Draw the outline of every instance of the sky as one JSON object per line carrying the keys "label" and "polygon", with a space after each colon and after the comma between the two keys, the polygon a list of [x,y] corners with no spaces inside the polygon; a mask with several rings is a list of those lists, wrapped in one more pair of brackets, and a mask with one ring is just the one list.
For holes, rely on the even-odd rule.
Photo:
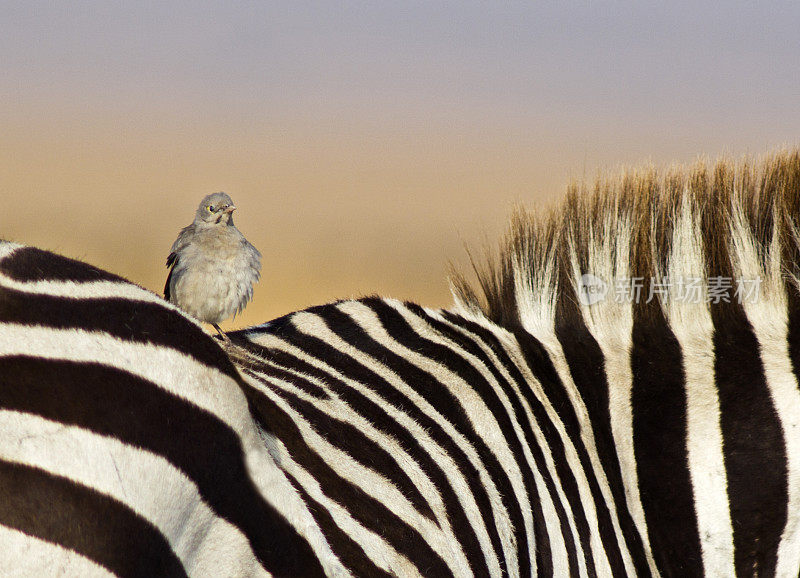
{"label": "sky", "polygon": [[246,312],[223,328],[252,325],[301,308],[341,298],[378,294],[440,307],[449,305],[448,265],[467,266],[466,248],[497,244],[515,203],[533,206],[555,203],[570,182],[630,165],[688,163],[700,157],[756,155],[800,143],[800,3],[788,2],[300,2],[0,2],[0,238],[45,248],[101,266],[160,293],[167,273],[163,262],[180,228],[189,223],[202,196],[223,189],[235,199],[237,226],[264,254],[263,277]]}

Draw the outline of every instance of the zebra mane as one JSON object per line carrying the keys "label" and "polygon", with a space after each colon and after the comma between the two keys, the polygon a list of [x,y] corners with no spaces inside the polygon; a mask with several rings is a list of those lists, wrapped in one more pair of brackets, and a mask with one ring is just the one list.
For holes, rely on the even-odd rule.
{"label": "zebra mane", "polygon": [[[699,161],[691,167],[677,166],[661,170],[651,167],[621,171],[618,175],[598,177],[592,186],[573,183],[564,200],[551,209],[516,209],[498,256],[489,256],[483,264],[474,264],[477,286],[457,271],[451,279],[456,311],[491,320],[506,327],[543,324],[550,327],[575,315],[595,316],[597,307],[581,299],[585,277],[599,280],[611,294],[632,279],[641,279],[642,302],[650,295],[653,306],[670,307],[679,297],[676,279],[699,279],[704,302],[721,310],[732,305],[739,280],[760,284],[761,299],[785,299],[787,289],[800,289],[800,149],[794,148],[757,159]],[[710,285],[731,280],[729,300],[716,302]]]}

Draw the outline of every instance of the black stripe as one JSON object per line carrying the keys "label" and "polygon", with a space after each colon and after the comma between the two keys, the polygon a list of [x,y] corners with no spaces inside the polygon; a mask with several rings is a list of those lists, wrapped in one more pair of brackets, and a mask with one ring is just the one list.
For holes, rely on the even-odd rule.
{"label": "black stripe", "polygon": [[54,475],[36,467],[0,460],[0,524],[73,551],[93,561],[119,576],[130,577],[169,576],[187,576],[181,563],[160,531],[137,513],[113,498],[60,476]]}
{"label": "black stripe", "polygon": [[419,513],[435,523],[435,516],[429,505],[412,481],[388,451],[378,445],[353,425],[330,416],[310,403],[247,370],[251,375],[281,397],[311,425],[315,431],[321,434],[327,442],[345,453],[361,465],[378,473],[385,477],[397,488]]}
{"label": "black stripe", "polygon": [[683,364],[680,345],[668,326],[659,306],[655,302],[634,308],[631,362],[633,379],[631,400],[633,415],[633,437],[641,501],[645,512],[651,549],[660,573],[666,576],[701,576],[703,572],[702,556],[687,457],[687,422]]}
{"label": "black stripe", "polygon": [[230,360],[216,343],[196,325],[176,312],[158,304],[122,298],[96,298],[76,299],[23,292],[0,286],[0,322],[49,327],[56,329],[81,329],[87,331],[104,332],[121,339],[142,343],[151,343],[175,349],[235,379],[239,377]]}
{"label": "black stripe", "polygon": [[[314,380],[301,376],[287,370],[284,367],[292,367],[292,365],[287,365],[284,361],[270,360],[270,363],[253,360],[247,360],[237,361],[239,368],[255,378],[263,381],[265,378],[271,381],[275,379],[289,383],[296,387],[308,395],[321,400],[327,400],[331,398],[324,387]],[[278,364],[283,364],[283,368]],[[240,345],[237,340],[237,345]]]}
{"label": "black stripe", "polygon": [[[591,577],[596,575],[590,541],[590,532],[576,478],[566,458],[566,449],[559,433],[541,404],[531,392],[528,397],[531,407],[535,409],[536,418],[547,440],[561,487],[571,509],[587,571]],[[543,391],[560,418],[573,410],[560,379],[544,346],[528,332],[520,328],[513,332],[531,372],[540,383]],[[562,532],[569,557],[570,575],[577,575],[579,571],[577,558],[578,550],[572,538],[568,520],[564,518],[562,525]],[[559,499],[558,494],[553,494],[556,504]],[[575,443],[576,449],[581,444]]]}
{"label": "black stripe", "polygon": [[287,473],[287,478],[299,494],[322,532],[331,549],[346,568],[355,576],[371,577],[380,578],[393,576],[374,564],[368,557],[361,546],[337,526],[327,509],[311,497],[294,477]]}
{"label": "black stripe", "polygon": [[[395,438],[434,484],[442,497],[448,519],[463,549],[473,571],[477,575],[488,575],[489,570],[474,529],[441,466],[420,443],[416,436],[404,428],[382,407],[337,377],[322,371],[306,362],[279,351],[268,349],[251,342],[237,340],[247,334],[238,333],[231,336],[242,346],[267,359],[273,356],[287,366],[319,379],[324,379],[330,391],[361,415],[367,417],[379,431]],[[342,354],[317,337],[309,336],[298,331],[291,322],[290,315],[258,328],[258,333],[274,333],[311,356],[323,360],[343,377],[356,381],[377,394],[388,404],[405,413],[426,429],[431,438],[450,455],[461,473],[468,480],[476,480],[478,475],[463,453],[441,430],[441,426],[420,412],[413,404],[378,375],[369,370],[357,361]],[[471,489],[483,519],[488,520],[491,513],[487,495],[481,485],[473,483]],[[490,535],[497,532],[489,523],[488,530]]]}
{"label": "black stripe", "polygon": [[759,353],[759,344],[741,306],[733,303],[724,307],[711,307],[711,314],[714,325],[715,375],[719,396],[724,455],[733,534],[736,574],[741,575],[774,575],[781,535],[787,519],[786,506],[788,499],[786,454],[780,422],[772,402]]}
{"label": "black stripe", "polygon": [[409,526],[393,513],[388,506],[377,501],[359,487],[342,478],[311,448],[306,444],[298,427],[291,418],[280,409],[267,395],[249,386],[246,390],[252,413],[262,429],[281,440],[294,460],[313,476],[326,496],[347,509],[351,516],[367,529],[378,535],[415,565],[423,575],[448,576],[451,572],[445,563],[415,529]]}
{"label": "black stripe", "polygon": [[[556,335],[562,347],[574,383],[586,407],[593,433],[598,454],[616,505],[617,515],[623,537],[629,550],[636,574],[643,577],[651,574],[645,553],[643,542],[628,508],[622,475],[611,426],[608,383],[603,353],[597,342],[587,328],[581,315],[569,316],[568,323],[557,320],[555,328]],[[624,575],[624,567],[619,550],[616,546],[613,528],[609,526],[610,512],[609,517],[601,516],[601,535],[614,572],[620,575]],[[570,431],[578,426],[570,419],[567,426],[571,437],[578,435],[578,431]],[[591,472],[591,463],[586,463],[587,472]],[[605,505],[600,510],[607,512]]]}
{"label": "black stripe", "polygon": [[20,282],[53,281],[65,281],[84,282],[101,281],[128,282],[123,278],[82,262],[64,257],[56,254],[31,247],[24,247],[16,250],[9,256],[0,260],[0,273]]}
{"label": "black stripe", "polygon": [[214,512],[239,528],[248,539],[256,555],[271,572],[283,575],[322,575],[322,570],[309,545],[297,532],[258,492],[250,479],[238,436],[229,427],[214,416],[184,400],[171,395],[156,385],[118,369],[101,365],[21,357],[0,357],[0,407],[35,414],[57,422],[81,427],[161,455],[187,474],[197,486],[200,494]]}

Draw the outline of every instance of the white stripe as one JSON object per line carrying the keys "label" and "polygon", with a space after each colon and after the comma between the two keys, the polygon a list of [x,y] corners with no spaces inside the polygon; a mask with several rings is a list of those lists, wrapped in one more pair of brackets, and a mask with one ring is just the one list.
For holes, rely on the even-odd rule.
{"label": "white stripe", "polygon": [[97,435],[83,429],[51,421],[29,414],[0,409],[0,459],[34,466],[89,487],[126,505],[153,524],[169,543],[173,551],[190,574],[207,575],[267,575],[256,559],[245,536],[237,528],[215,514],[204,502],[195,484],[164,458],[132,446],[128,446],[113,438]]}
{"label": "white stripe", "polygon": [[[54,576],[72,576],[84,578],[105,578],[116,576],[103,567],[73,551],[0,525],[0,576],[7,578],[24,578]],[[0,242],[0,252],[3,247]]]}
{"label": "white stripe", "polygon": [[[686,385],[687,411],[687,450],[705,574],[711,576],[735,576],[733,541],[733,535],[727,491],[727,482],[722,445],[719,398],[715,382],[713,336],[714,330],[709,309],[703,298],[698,304],[689,299],[679,299],[671,294],[661,297],[666,317],[682,351]],[[673,282],[695,278],[707,279],[700,226],[695,221],[689,201],[690,192],[684,192],[679,216],[675,225],[667,274]]]}
{"label": "white stripe", "polygon": [[713,329],[710,318],[702,319],[708,313],[704,306],[697,309],[693,323],[695,329],[689,329],[671,319],[673,330],[683,353],[687,403],[687,439],[688,461],[694,493],[694,501],[703,555],[705,574],[712,576],[735,576],[733,561],[733,539],[727,492],[727,484],[722,447],[722,434],[720,424],[720,410],[715,381],[713,341]]}
{"label": "white stripe", "polygon": [[[113,281],[105,280],[78,282],[74,281],[52,280],[44,280],[25,282],[19,281],[0,273],[0,285],[15,290],[31,294],[76,299],[124,299],[132,301],[152,303],[161,306],[165,309],[180,312],[180,310],[157,295],[138,286],[125,281]],[[192,318],[183,314],[188,319],[192,320]]]}
{"label": "white stripe", "polygon": [[794,374],[788,349],[788,343],[786,310],[775,308],[764,302],[763,307],[757,305],[745,307],[759,342],[766,380],[774,406],[782,426],[787,460],[787,509],[788,515],[787,522],[781,537],[776,572],[776,576],[797,576],[800,566],[800,487],[800,391],[797,378]]}
{"label": "white stripe", "polygon": [[0,240],[0,260],[4,259],[10,256],[17,250],[24,247],[18,244]]}

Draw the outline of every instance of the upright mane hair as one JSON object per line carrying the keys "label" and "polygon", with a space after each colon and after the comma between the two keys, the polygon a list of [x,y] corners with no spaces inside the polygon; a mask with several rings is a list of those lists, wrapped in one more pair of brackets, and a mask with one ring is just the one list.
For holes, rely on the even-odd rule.
{"label": "upright mane hair", "polygon": [[[587,273],[602,280],[611,290],[633,278],[642,279],[642,302],[634,310],[644,312],[653,307],[668,307],[679,298],[675,284],[666,283],[670,278],[700,278],[708,308],[735,306],[736,279],[759,280],[760,299],[784,299],[800,288],[800,149],[784,150],[755,161],[748,158],[735,162],[727,159],[659,170],[652,168],[625,171],[614,177],[599,177],[592,186],[571,184],[563,202],[548,210],[517,208],[498,256],[476,265],[477,285],[471,284],[465,275],[457,273],[451,279],[457,310],[486,318],[505,327],[552,322],[568,323],[575,314],[592,317],[596,307],[580,301],[581,277]],[[707,284],[720,278],[732,280],[729,301],[710,299]]]}

